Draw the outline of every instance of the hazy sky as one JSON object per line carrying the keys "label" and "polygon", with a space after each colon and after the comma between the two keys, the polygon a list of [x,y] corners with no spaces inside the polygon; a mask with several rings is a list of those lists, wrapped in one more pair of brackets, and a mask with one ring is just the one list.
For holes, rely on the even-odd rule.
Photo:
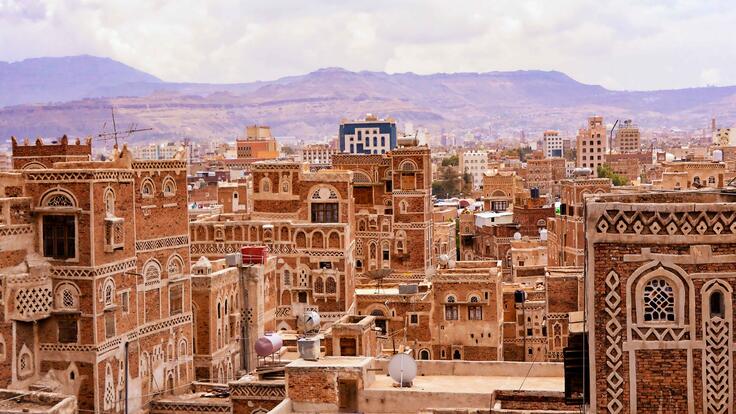
{"label": "hazy sky", "polygon": [[0,0],[0,60],[15,61],[30,57],[87,54],[110,57],[170,81],[241,82],[305,73],[323,67],[338,66],[353,70],[421,73],[531,69],[560,70],[582,82],[600,84],[612,89],[653,89],[736,84],[736,3],[732,0],[713,1],[701,0],[666,1],[642,0],[548,0],[544,1],[466,0],[284,0],[241,1],[151,0],[100,1],[88,0]]}

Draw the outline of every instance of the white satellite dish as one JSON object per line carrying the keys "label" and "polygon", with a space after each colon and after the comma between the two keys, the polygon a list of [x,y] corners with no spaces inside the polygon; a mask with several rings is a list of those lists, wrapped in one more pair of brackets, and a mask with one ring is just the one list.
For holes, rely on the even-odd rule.
{"label": "white satellite dish", "polygon": [[318,332],[320,327],[320,317],[318,313],[314,311],[308,311],[301,315],[297,319],[297,325],[300,331],[301,331],[305,334],[311,333]]}
{"label": "white satellite dish", "polygon": [[388,369],[389,374],[394,381],[399,384],[400,387],[410,387],[414,378],[416,377],[417,371],[417,364],[413,357],[407,354],[400,353],[393,356],[389,362]]}
{"label": "white satellite dish", "polygon": [[517,241],[522,239],[522,237],[521,233],[517,232],[515,232],[513,236],[514,240],[518,240]]}
{"label": "white satellite dish", "polygon": [[447,254],[443,254],[439,256],[439,262],[442,266],[446,266],[447,265],[449,260],[449,256]]}

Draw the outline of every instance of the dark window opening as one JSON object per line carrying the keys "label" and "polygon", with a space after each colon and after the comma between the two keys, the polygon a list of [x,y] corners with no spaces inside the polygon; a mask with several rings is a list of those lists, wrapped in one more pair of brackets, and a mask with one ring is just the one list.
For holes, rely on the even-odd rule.
{"label": "dark window opening", "polygon": [[[169,295],[170,315],[174,315],[182,313],[183,309],[183,284],[172,286],[169,290]],[[226,308],[226,314],[227,312],[227,306]]]}
{"label": "dark window opening", "polygon": [[418,324],[418,316],[417,314],[413,314],[411,315],[410,316],[410,323],[413,324]]}
{"label": "dark window opening", "polygon": [[114,312],[106,312],[105,315],[105,334],[106,340],[115,336],[115,317]]}
{"label": "dark window opening", "polygon": [[339,207],[338,203],[314,203],[311,207],[311,221],[314,223],[335,223],[339,222]]}
{"label": "dark window opening", "polygon": [[460,360],[461,358],[461,354],[459,350],[455,350],[453,353],[453,359],[456,360]]}
{"label": "dark window opening", "polygon": [[723,294],[720,292],[713,292],[710,296],[709,303],[710,301],[710,314],[711,318],[716,317],[725,318],[725,306]]}
{"label": "dark window opening", "polygon": [[305,292],[298,292],[298,302],[301,303],[307,303],[307,293]]}
{"label": "dark window opening", "polygon": [[64,215],[48,215],[43,217],[43,246],[44,256],[59,259],[75,258],[75,239],[76,235],[75,226],[75,220],[74,216]]}
{"label": "dark window opening", "polygon": [[389,193],[392,192],[392,184],[393,184],[391,180],[387,180],[385,184],[385,192]]}
{"label": "dark window opening", "polygon": [[482,320],[482,307],[480,306],[468,306],[468,319],[471,320]]}
{"label": "dark window opening", "polygon": [[445,319],[448,320],[458,320],[458,306],[456,305],[446,305],[445,308]]}
{"label": "dark window opening", "polygon": [[58,341],[61,343],[76,343],[78,339],[78,325],[76,319],[68,318],[60,318],[57,320],[58,332]]}
{"label": "dark window opening", "polygon": [[332,269],[332,263],[330,262],[319,262],[319,268],[322,269]]}

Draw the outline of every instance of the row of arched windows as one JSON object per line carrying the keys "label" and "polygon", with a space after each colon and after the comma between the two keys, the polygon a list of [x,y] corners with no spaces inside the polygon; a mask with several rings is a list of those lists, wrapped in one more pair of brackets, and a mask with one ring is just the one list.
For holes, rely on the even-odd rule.
{"label": "row of arched windows", "polygon": [[[146,177],[141,183],[140,190],[141,194],[145,197],[153,197],[156,191],[156,187],[154,181],[150,177]],[[162,183],[161,190],[164,196],[172,196],[176,194],[176,184],[172,177],[168,176],[164,178]]]}

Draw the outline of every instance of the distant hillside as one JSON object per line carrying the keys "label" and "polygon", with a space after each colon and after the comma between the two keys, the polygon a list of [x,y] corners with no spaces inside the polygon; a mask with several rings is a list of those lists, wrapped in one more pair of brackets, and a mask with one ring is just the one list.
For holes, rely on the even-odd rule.
{"label": "distant hillside", "polygon": [[[168,83],[109,59],[81,57],[33,59],[18,63],[0,65],[0,86],[11,84],[15,92],[0,95],[0,106],[3,99],[22,104],[0,108],[0,136],[3,140],[12,135],[23,137],[96,134],[109,118],[109,107],[115,105],[120,123],[155,128],[151,133],[135,135],[135,140],[168,140],[182,137],[231,139],[239,135],[246,124],[256,122],[271,125],[276,135],[314,138],[335,135],[340,118],[355,118],[369,112],[428,127],[433,131],[480,128],[503,132],[524,130],[532,134],[551,128],[572,134],[592,114],[602,114],[608,119],[632,118],[643,127],[678,127],[687,129],[705,127],[712,116],[717,116],[721,125],[736,124],[736,87],[713,87],[658,91],[612,91],[596,85],[585,85],[558,71],[526,71],[419,75],[411,73],[353,72],[338,68],[321,69],[311,73],[269,81],[235,84]],[[41,102],[65,100],[69,102],[46,104]]]}
{"label": "distant hillside", "polygon": [[111,88],[119,88],[130,83],[161,83],[160,79],[111,59],[84,55],[68,57],[27,59],[19,62],[0,62],[0,106],[28,103],[63,102],[88,97],[108,96],[104,92]]}

